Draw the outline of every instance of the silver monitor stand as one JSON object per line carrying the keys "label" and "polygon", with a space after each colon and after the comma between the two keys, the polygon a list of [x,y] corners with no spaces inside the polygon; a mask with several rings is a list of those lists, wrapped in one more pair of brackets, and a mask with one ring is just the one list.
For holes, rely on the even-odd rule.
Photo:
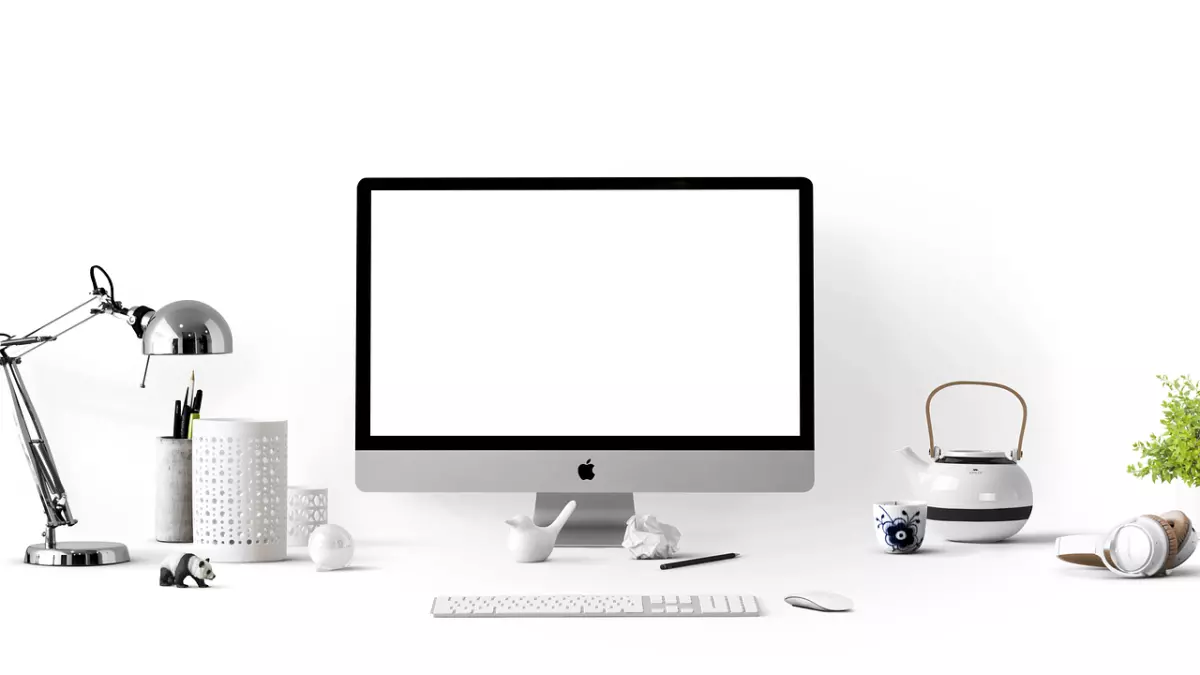
{"label": "silver monitor stand", "polygon": [[576,508],[557,538],[556,547],[618,547],[622,544],[627,521],[635,514],[633,493],[546,493],[540,492],[536,494],[534,520],[538,526],[550,525],[569,501],[576,500]]}

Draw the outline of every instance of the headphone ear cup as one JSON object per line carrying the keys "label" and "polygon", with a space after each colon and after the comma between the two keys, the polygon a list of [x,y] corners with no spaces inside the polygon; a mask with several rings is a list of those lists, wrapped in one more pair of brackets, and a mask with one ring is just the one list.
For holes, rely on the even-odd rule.
{"label": "headphone ear cup", "polygon": [[1112,571],[1127,577],[1150,577],[1164,573],[1170,566],[1178,552],[1178,542],[1170,523],[1157,516],[1147,515],[1138,517],[1119,525],[1111,531],[1097,551],[1106,567]]}
{"label": "headphone ear cup", "polygon": [[1178,545],[1177,553],[1171,568],[1177,567],[1188,559],[1197,547],[1197,538],[1195,530],[1190,518],[1181,511],[1175,510],[1162,514],[1160,517],[1170,523],[1175,533]]}
{"label": "headphone ear cup", "polygon": [[1166,559],[1163,565],[1163,569],[1172,569],[1176,564],[1176,559],[1179,549],[1179,538],[1174,527],[1173,523],[1160,516],[1147,514],[1145,517],[1154,521],[1160,525],[1167,537],[1168,543],[1168,551]]}

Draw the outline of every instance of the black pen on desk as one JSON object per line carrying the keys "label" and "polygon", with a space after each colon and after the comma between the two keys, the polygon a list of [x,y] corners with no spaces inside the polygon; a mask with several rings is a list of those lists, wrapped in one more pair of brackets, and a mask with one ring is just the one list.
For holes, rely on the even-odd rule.
{"label": "black pen on desk", "polygon": [[194,398],[192,402],[192,412],[195,414],[199,414],[201,410],[201,406],[203,397],[203,390],[197,390],[195,394]]}
{"label": "black pen on desk", "polygon": [[174,407],[173,430],[172,438],[177,439],[181,439],[182,419],[182,409],[180,400],[176,400]]}
{"label": "black pen on desk", "polygon": [[740,555],[736,553],[727,553],[725,554],[691,559],[661,564],[659,569],[666,570],[700,564],[737,558]]}

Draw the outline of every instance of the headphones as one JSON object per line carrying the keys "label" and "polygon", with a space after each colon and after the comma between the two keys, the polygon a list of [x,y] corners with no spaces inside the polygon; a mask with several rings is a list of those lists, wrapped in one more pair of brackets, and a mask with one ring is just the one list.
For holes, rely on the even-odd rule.
{"label": "headphones", "polygon": [[1187,560],[1197,548],[1197,536],[1191,520],[1181,511],[1171,511],[1161,515],[1142,515],[1118,525],[1106,535],[1074,535],[1059,537],[1056,542],[1058,558],[1070,563],[1107,568],[1113,572],[1126,577],[1148,577],[1164,575]]}

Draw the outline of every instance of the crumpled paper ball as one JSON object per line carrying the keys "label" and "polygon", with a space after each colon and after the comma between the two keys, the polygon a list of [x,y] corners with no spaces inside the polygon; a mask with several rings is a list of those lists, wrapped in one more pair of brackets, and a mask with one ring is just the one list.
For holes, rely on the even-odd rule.
{"label": "crumpled paper ball", "polygon": [[656,559],[673,557],[677,551],[681,532],[673,526],[659,522],[654,515],[641,516],[636,514],[627,521],[627,527],[622,545],[637,559]]}

